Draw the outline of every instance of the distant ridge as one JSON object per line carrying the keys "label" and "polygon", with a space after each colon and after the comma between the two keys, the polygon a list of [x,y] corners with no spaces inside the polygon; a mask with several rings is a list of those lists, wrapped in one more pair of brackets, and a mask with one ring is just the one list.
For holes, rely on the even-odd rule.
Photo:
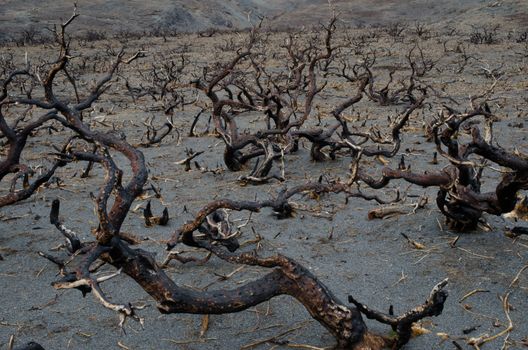
{"label": "distant ridge", "polygon": [[[74,26],[80,32],[91,30],[111,34],[123,31],[136,32],[150,31],[157,28],[183,32],[194,32],[213,28],[222,29],[247,27],[257,22],[259,18],[266,17],[266,25],[275,28],[306,26],[314,25],[329,18],[332,12],[327,0],[243,0],[239,1],[221,0],[151,0],[146,2],[137,0],[78,0],[78,12],[82,15]],[[395,22],[413,22],[418,21],[440,25],[482,25],[488,23],[498,23],[509,29],[528,27],[528,1],[522,0],[489,1],[477,0],[446,0],[442,1],[420,0],[344,0],[331,2],[341,20],[350,25],[368,25]],[[60,18],[66,19],[71,13],[73,7],[72,1],[62,0],[4,0],[0,10],[0,35],[9,36],[20,34],[25,30],[39,28],[57,23]]]}

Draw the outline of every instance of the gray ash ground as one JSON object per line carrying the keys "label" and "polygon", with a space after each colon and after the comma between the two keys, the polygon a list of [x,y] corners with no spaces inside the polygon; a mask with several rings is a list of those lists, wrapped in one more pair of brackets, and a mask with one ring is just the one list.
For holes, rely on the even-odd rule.
{"label": "gray ash ground", "polygon": [[[510,349],[520,349],[528,334],[526,315],[528,308],[528,271],[521,273],[516,284],[510,284],[528,261],[528,242],[526,238],[512,239],[504,236],[505,226],[515,224],[500,217],[485,216],[492,230],[461,234],[447,230],[434,201],[436,192],[396,181],[376,194],[391,199],[397,186],[407,196],[406,205],[425,193],[430,204],[414,213],[381,220],[367,220],[367,212],[378,205],[359,199],[351,199],[347,205],[343,195],[325,195],[318,201],[302,197],[292,199],[301,207],[294,218],[278,221],[268,209],[253,215],[240,240],[254,239],[252,228],[263,238],[261,254],[282,253],[304,264],[343,301],[350,295],[376,309],[388,310],[390,304],[400,313],[423,302],[433,286],[445,278],[449,278],[449,296],[442,316],[425,320],[421,325],[431,332],[412,339],[405,349],[454,349],[453,340],[466,350],[468,338],[500,333],[508,324],[499,297],[509,293],[510,315],[515,329],[509,334]],[[97,226],[89,193],[97,191],[102,179],[102,171],[97,166],[87,180],[78,178],[84,164],[73,163],[56,173],[63,181],[63,187],[51,186],[25,201],[0,210],[0,293],[0,345],[5,348],[10,336],[15,335],[17,345],[34,339],[48,349],[236,349],[285,332],[276,340],[329,348],[335,341],[292,297],[279,297],[244,312],[211,316],[208,330],[200,336],[202,315],[161,315],[147,294],[124,274],[103,284],[103,288],[113,301],[147,305],[139,314],[146,319],[143,327],[132,321],[127,322],[124,335],[118,328],[118,316],[97,303],[91,295],[84,298],[75,290],[56,291],[49,284],[57,278],[58,268],[36,254],[41,251],[63,254],[51,251],[63,241],[48,219],[52,199],[62,199],[61,215],[66,225],[80,233],[83,239],[91,240],[90,229]],[[343,157],[320,163],[312,162],[305,147],[285,160],[286,182],[241,187],[236,180],[242,173],[203,174],[195,169],[188,172],[174,163],[184,158],[186,148],[206,151],[197,159],[202,166],[213,168],[222,165],[223,141],[211,135],[185,137],[197,108],[190,107],[183,111],[177,111],[174,120],[182,138],[168,138],[160,146],[143,149],[150,168],[150,181],[162,190],[163,200],[152,200],[155,213],[168,206],[171,219],[168,227],[145,228],[140,211],[130,213],[122,230],[148,238],[140,248],[157,253],[157,260],[162,261],[166,253],[164,243],[174,231],[209,201],[218,198],[248,199],[268,197],[285,185],[289,187],[325,176],[347,176],[349,160]],[[434,69],[422,79],[457,100],[464,110],[470,93],[487,90],[491,83],[482,67],[500,67],[502,77],[493,95],[492,108],[501,119],[495,124],[496,141],[504,148],[528,152],[526,128],[511,123],[528,123],[526,92],[528,88],[526,46],[506,39],[495,45],[470,45],[465,34],[453,38],[440,35],[422,43],[427,55],[438,61]],[[148,57],[120,73],[134,77],[137,69],[147,69],[151,61],[163,53],[177,57],[176,51],[189,44],[186,54],[198,72],[205,62],[217,60],[221,42],[231,39],[225,34],[211,38],[198,38],[194,35],[163,39],[141,39],[127,43],[130,53],[139,48],[146,49]],[[218,275],[227,275],[238,268],[213,257],[206,265],[172,263],[168,272],[177,283],[199,289],[224,289],[242,284],[263,274],[263,269],[244,267],[224,282]],[[129,139],[138,141],[142,133],[141,120],[154,114],[163,121],[162,111],[145,112],[147,102],[133,103],[120,82],[100,101],[91,117],[106,115],[105,123],[116,123]],[[431,97],[434,109],[415,113],[403,136],[404,142],[400,151],[414,170],[438,169],[447,164],[442,158],[439,165],[429,164],[435,146],[425,140],[421,121],[432,118],[443,101]],[[379,59],[374,69],[381,76],[379,86],[386,79],[388,67],[405,66],[405,55],[413,44],[407,39],[402,43],[383,38],[372,44],[378,51]],[[387,116],[402,110],[402,106],[379,107],[365,98],[348,114],[369,119],[368,124],[386,125]],[[355,89],[337,79],[318,97],[323,125],[333,123],[323,112]],[[38,162],[39,155],[49,152],[44,145],[63,139],[62,135],[42,135],[32,140],[26,160]],[[447,40],[448,49],[462,42],[476,59],[458,74],[461,53],[444,52],[442,43]],[[78,51],[87,56],[104,49],[103,43],[96,42]],[[500,174],[488,169],[483,188],[492,188]],[[383,165],[374,160],[365,160],[362,165],[371,168],[372,174],[378,174]],[[501,349],[505,336],[485,345],[482,349]],[[35,47],[27,49],[31,57],[49,52],[50,48]],[[402,237],[401,233],[424,245],[425,249],[415,249]],[[261,343],[257,349],[288,348],[284,345]],[[8,47],[18,57],[23,57],[24,48]],[[247,219],[247,213],[232,213],[234,219]],[[250,117],[242,127],[257,128]],[[276,34],[272,39],[277,44],[283,41],[284,35]],[[369,321],[374,329],[385,332],[391,331]],[[188,248],[177,247],[197,256],[205,255]],[[198,125],[198,131],[205,130],[205,116]],[[462,300],[463,296],[474,290],[484,290]],[[137,204],[145,206],[146,200],[138,200]],[[454,248],[450,243],[459,236]],[[394,167],[399,157],[390,161]]]}

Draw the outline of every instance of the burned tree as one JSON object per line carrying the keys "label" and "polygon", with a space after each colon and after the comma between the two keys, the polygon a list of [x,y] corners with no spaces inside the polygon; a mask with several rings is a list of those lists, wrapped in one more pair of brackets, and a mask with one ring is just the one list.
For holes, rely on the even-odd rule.
{"label": "burned tree", "polygon": [[[267,203],[256,203],[219,200],[208,205],[199,212],[194,221],[185,225],[175,234],[173,241],[201,248],[227,262],[262,267],[272,269],[268,274],[233,290],[223,290],[200,292],[180,286],[165,274],[164,269],[167,263],[161,265],[156,262],[151,254],[141,249],[133,249],[122,236],[115,235],[107,243],[95,242],[78,244],[62,223],[57,223],[59,204],[55,200],[51,215],[51,219],[70,242],[69,246],[79,246],[78,250],[71,252],[82,260],[80,266],[70,273],[64,261],[44,254],[48,259],[61,266],[63,277],[52,285],[59,289],[78,289],[84,294],[90,292],[106,307],[121,314],[121,324],[129,317],[140,320],[135,309],[131,304],[117,304],[110,302],[100,288],[100,284],[122,272],[128,275],[156,300],[159,311],[165,313],[219,314],[237,312],[259,304],[279,295],[291,295],[305,306],[311,315],[335,336],[338,349],[364,349],[401,348],[410,338],[412,324],[420,319],[441,314],[447,294],[443,289],[447,281],[442,282],[435,286],[425,303],[397,317],[372,310],[349,296],[349,301],[355,306],[346,306],[330,292],[326,286],[295,260],[282,255],[260,257],[254,253],[236,253],[238,244],[227,218],[218,212],[222,208],[256,211]],[[362,314],[393,327],[398,337],[392,338],[369,332],[362,318]],[[95,278],[93,274],[100,265],[96,264],[97,259],[117,267],[117,273]],[[106,167],[114,167],[110,162],[106,162]],[[171,243],[170,248],[176,243]]]}
{"label": "burned tree", "polygon": [[[0,163],[0,181],[12,174],[10,190],[0,198],[0,206],[4,206],[27,198],[43,185],[50,181],[58,167],[64,166],[68,161],[55,157],[55,153],[67,154],[79,140],[84,140],[91,145],[93,157],[97,157],[96,153],[98,149],[104,151],[109,145],[99,139],[100,134],[90,129],[83,112],[91,109],[93,105],[111,85],[111,80],[121,64],[131,62],[141,56],[141,51],[126,60],[123,51],[116,53],[116,59],[104,76],[100,79],[86,95],[81,97],[75,78],[71,72],[70,41],[66,34],[66,29],[79,14],[74,13],[67,21],[51,31],[60,48],[59,57],[54,62],[45,62],[33,68],[26,56],[26,67],[7,74],[2,82],[0,98],[0,134],[7,149],[5,156]],[[47,132],[51,135],[61,128],[65,129],[64,133],[72,131],[62,147],[53,146],[48,155],[52,156],[50,160],[52,164],[43,170],[34,180],[30,181],[31,176],[35,174],[35,170],[20,161],[29,138],[35,137],[37,133]],[[57,97],[55,85],[59,79],[73,88],[75,95]],[[168,132],[158,135],[156,129],[149,138],[150,143],[158,143]],[[93,162],[92,160],[81,176],[87,176]],[[122,143],[118,136],[111,136],[112,142]],[[18,183],[22,178],[22,188],[18,189]],[[108,134],[102,138],[110,142]],[[169,125],[169,132],[173,128]]]}
{"label": "burned tree", "polygon": [[[231,171],[240,171],[249,160],[265,155],[264,163],[269,164],[269,143],[273,144],[284,153],[294,152],[297,148],[297,140],[300,135],[296,133],[310,116],[313,107],[314,97],[325,87],[317,84],[317,70],[320,62],[331,60],[334,49],[331,40],[336,27],[334,18],[329,25],[324,28],[325,34],[324,48],[320,49],[315,43],[310,42],[307,47],[301,48],[296,47],[294,36],[290,36],[285,47],[289,63],[288,69],[291,74],[285,75],[281,73],[274,75],[265,68],[262,55],[258,53],[259,35],[257,27],[251,32],[247,46],[237,52],[236,57],[211,73],[204,69],[204,75],[190,84],[201,91],[212,101],[212,114],[216,129],[225,143],[224,162]],[[249,113],[263,114],[267,128],[253,133],[240,133],[236,120]],[[268,171],[259,171],[259,179],[266,178]],[[304,108],[299,107],[301,95],[304,102]],[[244,63],[248,66],[244,68],[236,68]],[[255,173],[249,176],[256,179]],[[253,147],[245,151],[247,146]]]}
{"label": "burned tree", "polygon": [[[26,147],[29,138],[33,137],[36,133],[47,130],[51,133],[55,128],[52,124],[60,119],[54,106],[46,101],[34,97],[34,90],[37,80],[36,73],[32,69],[29,61],[26,56],[26,68],[8,72],[4,68],[4,78],[1,84],[0,101],[0,141],[5,149],[4,158],[0,160],[0,181],[6,179],[8,175],[12,175],[8,193],[0,195],[0,207],[8,205],[28,198],[44,184],[50,180],[58,167],[65,164],[61,161],[53,161],[51,165],[31,181],[36,172],[32,167],[21,162],[21,157]],[[44,88],[51,89],[52,78],[48,75],[44,81]],[[68,147],[69,141],[61,148],[64,152]],[[23,187],[18,189],[18,183],[21,179]],[[41,113],[37,118],[33,115]]]}
{"label": "burned tree", "polygon": [[[400,130],[407,124],[412,113],[423,106],[429,88],[418,82],[416,78],[432,68],[432,64],[421,55],[421,65],[410,58],[414,49],[409,52],[410,71],[408,76],[399,81],[399,86],[393,88],[394,70],[389,71],[389,80],[380,90],[375,85],[376,77],[372,68],[377,59],[375,53],[367,54],[361,63],[351,64],[348,51],[334,42],[336,34],[336,17],[313,37],[305,33],[295,34],[289,33],[278,57],[287,62],[284,69],[274,70],[267,68],[269,57],[262,52],[266,43],[257,27],[252,30],[246,45],[237,50],[234,58],[226,64],[204,67],[201,77],[192,81],[190,85],[204,93],[211,102],[211,112],[216,131],[225,143],[224,162],[229,170],[238,171],[246,168],[249,161],[256,159],[251,174],[239,177],[245,183],[261,184],[273,179],[283,180],[284,175],[270,174],[273,162],[298,151],[300,140],[307,140],[310,145],[311,159],[315,161],[335,160],[338,156],[353,157],[360,153],[365,157],[383,156],[392,158],[397,154],[400,144]],[[404,113],[389,122],[396,124],[392,136],[383,136],[376,126],[367,131],[354,129],[342,114],[362,100],[364,96],[382,106],[399,105],[405,108]],[[318,96],[326,90],[327,82],[318,81],[329,76],[336,76],[355,90],[323,116],[336,119],[337,123],[320,127],[321,117],[315,127],[311,125]],[[253,119],[262,128],[255,130],[247,126],[244,117]],[[323,44],[317,42],[319,37],[324,37]],[[301,44],[301,36],[308,42]],[[366,124],[368,118],[364,118],[362,127]],[[191,130],[195,127],[196,118]]]}
{"label": "burned tree", "polygon": [[[494,144],[493,139],[493,124],[496,118],[485,101],[475,106],[473,98],[472,103],[473,109],[463,113],[447,107],[432,128],[437,151],[442,156],[449,161],[450,165],[441,170],[421,174],[405,169],[383,168],[381,179],[376,179],[363,172],[359,173],[359,178],[373,188],[382,188],[392,180],[399,179],[424,187],[439,187],[436,201],[439,209],[446,217],[446,222],[450,228],[463,231],[475,229],[480,221],[483,213],[499,215],[512,211],[516,205],[518,192],[528,188],[528,161],[525,156],[504,149]],[[509,169],[502,172],[501,178],[494,191],[481,193],[481,181],[484,170],[491,168],[489,162]],[[472,120],[481,116],[484,120],[484,136],[479,125],[472,124]],[[466,142],[462,141],[464,135],[470,136]]]}

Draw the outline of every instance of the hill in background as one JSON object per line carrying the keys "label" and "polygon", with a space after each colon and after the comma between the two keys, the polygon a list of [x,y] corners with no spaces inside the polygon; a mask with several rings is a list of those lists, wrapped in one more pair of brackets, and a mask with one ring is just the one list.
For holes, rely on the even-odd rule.
{"label": "hill in background", "polygon": [[[327,0],[244,0],[240,1],[222,0],[152,0],[147,2],[135,0],[126,1],[120,0],[78,0],[78,12],[82,15],[74,25],[79,32],[96,31],[111,34],[122,32],[147,32],[157,29],[184,32],[193,32],[212,28],[223,29],[248,27],[257,22],[259,18],[266,17],[265,24],[273,28],[308,26],[326,21],[332,13]],[[332,1],[341,21],[353,26],[362,25],[385,24],[393,22],[413,22],[417,21],[444,26],[467,26],[499,23],[507,29],[528,27],[528,2],[523,0],[486,1],[480,0],[447,0],[443,1],[419,0],[410,1],[392,0]],[[72,11],[72,1],[62,0],[5,0],[0,8],[1,35],[5,38],[16,36],[28,30],[40,30],[70,16]]]}

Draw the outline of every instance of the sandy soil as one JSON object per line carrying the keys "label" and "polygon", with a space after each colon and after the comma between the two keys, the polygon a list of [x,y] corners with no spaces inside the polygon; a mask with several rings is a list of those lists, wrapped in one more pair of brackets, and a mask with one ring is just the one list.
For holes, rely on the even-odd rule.
{"label": "sandy soil", "polygon": [[[450,244],[459,234],[447,230],[434,203],[435,190],[426,190],[397,182],[377,193],[389,199],[396,187],[408,195],[405,204],[410,204],[423,194],[429,196],[429,204],[415,213],[382,220],[367,221],[367,213],[375,204],[356,199],[345,205],[343,195],[327,195],[319,201],[302,198],[293,199],[300,207],[295,218],[277,221],[268,210],[253,217],[241,240],[253,239],[252,228],[263,237],[261,254],[282,253],[302,262],[343,301],[349,294],[375,308],[385,310],[392,304],[399,313],[422,302],[434,284],[448,277],[450,295],[442,316],[424,322],[423,327],[432,331],[411,341],[406,349],[454,349],[453,340],[466,349],[465,340],[485,334],[497,334],[509,325],[499,297],[509,293],[513,330],[509,335],[510,349],[521,349],[528,333],[525,312],[528,308],[528,276],[521,272],[517,284],[510,284],[528,261],[528,242],[524,238],[513,240],[504,236],[504,227],[513,224],[502,218],[486,216],[492,230],[460,235],[454,248]],[[49,284],[57,278],[57,268],[36,254],[39,250],[49,251],[63,242],[60,235],[48,222],[51,201],[57,197],[62,199],[62,214],[67,225],[76,230],[87,240],[96,223],[89,194],[98,190],[103,172],[97,167],[88,179],[78,178],[84,164],[71,164],[57,172],[64,186],[51,185],[26,201],[0,210],[0,296],[0,344],[4,349],[10,336],[15,335],[18,344],[34,339],[48,349],[118,349],[234,349],[280,334],[278,340],[321,347],[330,347],[335,340],[293,298],[279,297],[250,310],[235,314],[211,316],[209,330],[200,336],[202,315],[159,315],[152,300],[129,278],[123,275],[104,284],[104,288],[113,300],[148,305],[140,314],[145,318],[144,326],[128,321],[125,335],[118,328],[118,316],[99,305],[89,294],[85,299],[76,291],[56,291]],[[265,198],[285,185],[289,187],[325,176],[346,176],[349,161],[343,158],[321,163],[311,162],[308,148],[285,158],[286,183],[241,187],[236,180],[241,173],[203,174],[196,170],[188,172],[174,163],[185,157],[185,148],[206,151],[197,161],[210,168],[222,167],[222,141],[208,134],[192,138],[185,136],[198,107],[189,105],[185,110],[176,112],[174,119],[181,136],[167,139],[160,146],[143,149],[150,168],[150,182],[162,189],[163,198],[152,202],[157,213],[167,206],[171,216],[169,227],[145,228],[140,212],[130,213],[123,230],[149,239],[141,247],[157,253],[158,262],[164,258],[164,242],[172,232],[192,216],[203,205],[215,198],[223,197],[241,199]],[[469,94],[486,90],[492,82],[485,70],[498,68],[502,77],[495,91],[491,106],[500,119],[495,126],[497,144],[528,153],[527,130],[518,123],[527,123],[528,45],[507,38],[507,31],[499,31],[500,42],[492,45],[473,45],[468,42],[469,31],[462,31],[450,36],[440,29],[432,33],[431,38],[420,42],[427,57],[437,61],[435,68],[423,78],[443,95],[449,95],[459,103],[459,110],[467,107]],[[225,61],[234,54],[222,48],[231,40],[241,40],[239,36],[225,34],[206,39],[190,35],[164,39],[152,38],[127,41],[128,52],[144,49],[148,56],[119,73],[139,82],[138,71],[148,71],[151,63],[183,54],[190,63],[180,81],[186,81],[206,64],[220,57]],[[96,117],[124,132],[130,141],[138,142],[144,130],[140,122],[154,114],[161,123],[164,117],[153,101],[144,98],[134,105],[120,78],[89,115],[96,127],[105,129]],[[204,266],[171,264],[170,276],[179,283],[201,289],[227,288],[255,278],[263,271],[249,266],[241,269],[214,258]],[[432,108],[416,113],[406,130],[401,151],[414,170],[439,168],[448,163],[429,164],[434,146],[424,140],[423,122],[431,119],[445,100],[431,97]],[[391,68],[398,67],[397,76],[407,73],[405,55],[412,46],[410,36],[405,35],[402,43],[383,34],[381,40],[369,42],[368,47],[377,51],[378,60],[374,68],[382,84]],[[352,124],[359,128],[364,118],[368,118],[366,126],[386,124],[387,117],[402,111],[403,106],[381,107],[365,99],[347,113],[351,117],[361,114],[363,119]],[[342,81],[329,77],[329,87],[318,97],[317,106],[324,126],[333,121],[324,113],[354,89]],[[64,139],[64,134],[40,134],[32,140],[24,159],[35,165],[50,151],[48,145]],[[74,48],[78,54],[104,65],[104,42],[93,42]],[[16,60],[21,61],[26,50],[33,61],[53,51],[46,47],[3,47],[4,52],[12,52]],[[474,58],[459,74],[463,54],[454,51],[459,41]],[[491,188],[500,174],[487,168],[484,187]],[[401,232],[424,245],[426,249],[415,249],[402,237]],[[383,165],[371,159],[363,164],[375,174]],[[270,38],[270,46],[277,48],[285,36],[279,32]],[[482,348],[500,349],[506,337],[500,337]],[[289,348],[263,342],[256,349]],[[88,70],[82,79],[87,86],[95,75]],[[205,131],[207,119],[204,115],[198,125],[198,131]],[[243,126],[255,130],[259,124],[249,119]],[[236,271],[226,282],[217,276]],[[245,213],[233,213],[234,219],[246,219]],[[464,295],[476,290],[483,290],[463,300]],[[120,47],[120,42],[110,42],[111,47]],[[353,30],[352,35],[358,36],[365,32]],[[200,95],[201,105],[207,100]]]}

